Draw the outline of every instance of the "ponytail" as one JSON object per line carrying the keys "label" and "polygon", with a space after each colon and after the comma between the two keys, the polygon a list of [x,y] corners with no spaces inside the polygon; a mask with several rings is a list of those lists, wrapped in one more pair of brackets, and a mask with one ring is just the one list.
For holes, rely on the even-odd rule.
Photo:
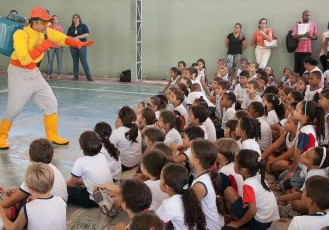
{"label": "ponytail", "polygon": [[261,126],[260,122],[256,119],[251,117],[241,117],[239,121],[240,122],[240,126],[243,131],[245,131],[248,139],[250,138],[254,138],[257,140],[261,139]]}
{"label": "ponytail", "polygon": [[259,156],[258,161],[259,169],[261,177],[261,183],[264,189],[268,191],[271,191],[265,180],[265,169],[266,167],[265,160],[260,157]]}
{"label": "ponytail", "polygon": [[272,105],[277,115],[280,120],[284,119],[285,115],[285,108],[283,104],[278,96],[272,93],[268,93],[264,95],[265,99]]}
{"label": "ponytail", "polygon": [[131,129],[129,131],[125,133],[125,137],[130,141],[137,143],[139,142],[136,140],[138,136],[138,127],[136,123],[135,123],[137,118],[136,114],[134,110],[127,106],[125,106],[121,108],[118,114],[118,116],[124,126]]}
{"label": "ponytail", "polygon": [[218,213],[222,215],[223,216],[228,213],[224,196],[224,194],[220,194],[221,188],[221,180],[218,172],[214,169],[212,169],[209,173],[216,195],[216,205]]}
{"label": "ponytail", "polygon": [[111,143],[108,136],[107,136],[103,139],[103,143],[105,148],[112,158],[113,157],[117,162],[119,159],[120,152],[113,143]]}
{"label": "ponytail", "polygon": [[130,141],[137,143],[139,142],[136,140],[138,136],[138,127],[136,123],[132,123],[130,127],[129,126],[130,130],[129,131],[125,133],[125,137]]}
{"label": "ponytail", "polygon": [[317,140],[322,140],[325,136],[325,119],[324,121],[325,112],[322,106],[318,105],[316,102],[312,101],[305,101],[301,102],[303,107],[302,108],[302,112],[306,117],[307,123],[315,126],[316,136],[317,136]]}

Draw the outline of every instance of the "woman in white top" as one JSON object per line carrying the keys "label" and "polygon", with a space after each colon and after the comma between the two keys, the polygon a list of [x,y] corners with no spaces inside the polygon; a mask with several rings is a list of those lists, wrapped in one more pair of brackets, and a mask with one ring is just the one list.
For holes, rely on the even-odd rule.
{"label": "woman in white top", "polygon": [[98,122],[93,130],[99,135],[102,140],[103,144],[101,151],[105,156],[109,165],[113,180],[115,181],[119,181],[121,176],[122,169],[120,157],[120,151],[116,148],[114,144],[111,143],[109,139],[111,135],[112,131],[111,127],[108,123],[104,122]]}
{"label": "woman in white top", "polygon": [[161,190],[169,195],[169,198],[163,201],[161,205],[156,212],[156,213],[160,218],[164,222],[172,225],[173,229],[180,230],[195,229],[202,230],[206,230],[206,219],[200,204],[194,192],[191,188],[188,183],[189,176],[188,171],[185,167],[180,164],[169,163],[161,170],[160,185]]}
{"label": "woman in white top", "polygon": [[122,169],[123,171],[128,170],[134,167],[139,164],[141,159],[142,153],[142,141],[141,134],[136,123],[135,123],[137,118],[134,110],[127,106],[123,106],[118,113],[115,124],[116,128],[113,132],[110,137],[110,142],[114,144],[117,147],[121,154]]}

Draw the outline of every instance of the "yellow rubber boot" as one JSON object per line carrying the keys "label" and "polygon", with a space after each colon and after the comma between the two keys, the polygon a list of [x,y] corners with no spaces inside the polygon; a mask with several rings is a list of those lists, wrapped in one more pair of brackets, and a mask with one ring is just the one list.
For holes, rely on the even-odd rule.
{"label": "yellow rubber boot", "polygon": [[7,121],[8,120],[2,119],[0,126],[0,150],[4,150],[9,149],[8,140],[7,142],[8,134],[9,130],[11,129],[12,123]]}
{"label": "yellow rubber boot", "polygon": [[63,139],[58,135],[57,124],[57,114],[53,114],[51,115],[45,115],[44,118],[44,122],[46,134],[46,139],[47,139],[55,144],[60,145],[65,145],[69,143],[69,140],[65,139]]}

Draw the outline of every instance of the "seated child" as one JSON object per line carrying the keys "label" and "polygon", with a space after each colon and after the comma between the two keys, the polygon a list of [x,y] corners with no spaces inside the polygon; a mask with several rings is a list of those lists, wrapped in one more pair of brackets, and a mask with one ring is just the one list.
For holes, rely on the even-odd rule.
{"label": "seated child", "polygon": [[223,95],[221,99],[221,106],[223,107],[224,111],[223,115],[222,124],[221,128],[224,130],[226,126],[227,121],[233,119],[236,112],[234,104],[235,104],[236,98],[235,94],[231,92],[228,92]]}
{"label": "seated child", "polygon": [[255,79],[256,81],[257,77],[257,72],[259,68],[259,64],[256,62],[251,62],[249,66],[249,69],[248,70],[250,73],[251,78],[248,80],[250,81]]}
{"label": "seated child", "polygon": [[325,123],[325,136],[320,141],[319,145],[328,147],[329,140],[328,135],[329,137],[329,89],[324,89],[320,94],[319,104],[323,107],[325,114],[325,119],[324,117]]}
{"label": "seated child", "polygon": [[257,94],[257,91],[259,87],[258,81],[256,80],[252,80],[248,82],[247,87],[246,93],[248,94],[244,97],[244,98],[243,102],[241,106],[242,109],[246,109],[251,102],[256,101],[262,102],[262,98]]}
{"label": "seated child", "polygon": [[296,101],[299,102],[304,100],[304,95],[296,90],[292,91],[288,94],[286,101],[286,106],[291,104],[292,103]]}
{"label": "seated child", "polygon": [[152,109],[155,113],[155,116],[157,120],[158,120],[161,110],[162,110],[166,109],[168,102],[168,101],[165,102],[160,100],[160,98],[156,96],[152,96],[152,97],[147,98],[146,103],[146,107],[148,107]]}
{"label": "seated child", "polygon": [[224,137],[227,138],[231,138],[235,140],[237,140],[236,133],[235,135],[236,129],[238,122],[237,120],[231,119],[233,120],[229,120],[226,124],[226,126],[224,130]]}
{"label": "seated child", "polygon": [[240,149],[248,149],[256,151],[260,155],[261,155],[261,151],[259,147],[259,145],[256,141],[260,138],[261,138],[260,124],[256,119],[249,117],[242,117],[241,119],[240,117],[236,130],[236,136],[241,138],[241,139],[237,142],[241,144]]}
{"label": "seated child", "polygon": [[172,151],[170,147],[164,143],[162,142],[158,142],[154,144],[152,150],[158,150],[162,152],[163,152],[163,154],[167,157],[171,157],[172,153]]}
{"label": "seated child", "polygon": [[235,89],[234,90],[234,94],[235,94],[237,98],[237,102],[241,105],[244,99],[244,98],[247,94],[246,92],[248,80],[250,77],[250,73],[247,71],[245,70],[240,73],[240,83],[236,85]]}
{"label": "seated child", "polygon": [[198,59],[196,63],[197,63],[198,67],[197,69],[198,71],[198,75],[200,75],[204,76],[205,82],[206,84],[210,84],[208,83],[210,82],[207,75],[207,70],[204,59],[200,58],[201,59]]}
{"label": "seated child", "polygon": [[257,93],[260,97],[262,97],[264,92],[268,85],[268,77],[263,75],[259,77],[258,80],[259,87]]}
{"label": "seated child", "polygon": [[289,87],[295,90],[296,90],[299,79],[299,73],[297,73],[291,72],[289,77],[289,81],[287,85],[287,87]]}
{"label": "seated child", "polygon": [[52,196],[50,192],[54,184],[55,178],[54,171],[50,165],[39,163],[32,163],[27,169],[25,173],[25,181],[28,192],[33,198],[30,202],[26,203],[20,211],[17,219],[13,224],[7,217],[3,208],[0,208],[0,216],[4,223],[4,229],[24,229],[26,224],[28,229],[38,229],[61,230],[66,229],[66,203],[60,196]]}
{"label": "seated child", "polygon": [[110,142],[109,137],[111,136],[112,130],[111,126],[108,123],[104,122],[100,122],[98,123],[97,123],[94,129],[94,130],[99,136],[102,140],[103,144],[101,151],[104,155],[105,156],[110,168],[111,174],[114,181],[119,181],[121,176],[122,169],[120,157],[120,151]]}
{"label": "seated child", "polygon": [[211,95],[210,94],[209,90],[206,84],[207,81],[206,78],[204,70],[205,70],[203,64],[203,63],[199,62],[201,63],[194,63],[192,64],[192,68],[195,68],[198,72],[197,76],[195,78],[195,83],[199,84],[201,88],[201,92],[202,92],[207,95]]}
{"label": "seated child", "polygon": [[275,125],[273,124],[279,123],[280,120],[284,119],[285,115],[285,108],[283,104],[278,96],[274,94],[268,93],[263,96],[263,103],[265,107],[267,115],[265,118],[270,125]]}
{"label": "seated child", "polygon": [[174,143],[178,145],[182,145],[182,139],[180,134],[176,128],[177,127],[181,127],[182,122],[180,117],[176,117],[178,116],[173,112],[168,110],[163,110],[165,111],[162,111],[159,118],[158,125],[159,128],[164,130],[166,134],[165,133],[165,138],[164,143],[168,145],[169,146]]}
{"label": "seated child", "polygon": [[168,199],[164,200],[156,212],[157,216],[159,216],[162,221],[167,225],[171,222],[172,229],[206,229],[206,220],[200,204],[195,193],[188,183],[189,176],[188,171],[185,167],[180,164],[169,163],[162,169],[160,179],[160,186],[161,190],[169,195]]}
{"label": "seated child", "polygon": [[285,105],[287,104],[287,98],[290,92],[294,91],[295,90],[289,87],[284,87],[286,88],[282,88],[279,93],[279,97],[280,97],[282,103]]}
{"label": "seated child", "polygon": [[227,67],[225,59],[219,59],[218,61],[218,65],[216,71],[215,69],[214,76],[216,77],[220,77],[222,80],[229,81],[229,71]]}
{"label": "seated child", "polygon": [[216,109],[216,117],[221,121],[223,117],[223,109],[221,105],[221,97],[229,90],[230,86],[229,82],[227,81],[221,80],[223,81],[218,82],[217,87],[213,90],[215,91],[216,105],[215,103]]}
{"label": "seated child", "polygon": [[257,119],[260,124],[261,134],[261,138],[257,140],[257,144],[258,143],[261,150],[261,151],[265,151],[272,143],[272,131],[270,126],[264,116],[265,114],[265,110],[264,105],[260,102],[253,102],[248,106],[247,110],[251,116],[252,117],[256,119]]}
{"label": "seated child", "polygon": [[188,113],[182,103],[184,102],[184,96],[183,92],[178,89],[174,87],[171,87],[169,90],[171,91],[170,98],[169,96],[168,100],[173,106],[175,111],[179,112],[180,116],[182,117],[184,129],[188,124]]}
{"label": "seated child", "polygon": [[207,103],[209,107],[211,107],[215,108],[215,105],[209,101],[205,94],[201,92],[201,89],[199,84],[195,83],[191,85],[191,91],[188,96],[187,100],[187,104],[190,105],[192,105],[194,103],[195,99],[200,98],[202,97]]}
{"label": "seated child", "polygon": [[308,84],[309,86],[309,82],[307,77],[303,75],[304,76],[300,77],[297,85],[296,90],[304,95],[305,95],[306,87]]}
{"label": "seated child", "polygon": [[138,125],[141,131],[141,135],[144,135],[146,129],[151,127],[155,127],[155,125],[157,121],[156,114],[154,110],[152,108],[148,107],[144,107],[140,112],[139,114],[135,114],[137,115],[137,119]]}
{"label": "seated child", "polygon": [[[34,140],[30,145],[29,150],[29,157],[31,163],[41,163],[48,164],[53,171],[55,177],[54,182],[51,188],[50,193],[51,195],[60,197],[66,202],[68,198],[66,183],[64,178],[60,171],[51,163],[53,158],[54,148],[52,143],[46,139],[42,138]],[[4,208],[5,212],[10,220],[15,220],[18,216],[21,209],[26,203],[29,196],[31,196],[24,180],[19,189],[11,189],[5,192],[3,196],[0,204],[2,208]]]}
{"label": "seated child", "polygon": [[87,208],[96,207],[99,205],[94,201],[93,192],[93,186],[96,184],[113,184],[113,181],[110,169],[105,156],[100,152],[102,148],[102,142],[99,136],[95,132],[91,131],[84,131],[80,136],[79,140],[80,146],[83,152],[84,156],[77,159],[73,167],[71,175],[72,175],[71,179],[67,182],[68,198],[68,203],[72,203],[83,206]]}
{"label": "seated child", "polygon": [[164,88],[161,92],[161,93],[165,93],[168,88],[172,85],[173,86],[177,83],[175,82],[179,82],[181,77],[181,73],[177,67],[171,67],[169,71],[170,80],[168,82]]}
{"label": "seated child", "polygon": [[139,164],[142,154],[142,139],[141,134],[136,123],[137,117],[134,111],[128,106],[125,106],[120,109],[116,118],[115,124],[116,128],[112,133],[110,137],[110,142],[114,144],[121,154],[120,156],[122,164],[122,170],[125,171],[131,169]]}
{"label": "seated child", "polygon": [[320,98],[320,94],[323,88],[320,85],[322,74],[320,71],[313,71],[315,72],[311,72],[309,79],[309,84],[310,85],[306,86],[305,96],[304,100],[311,100],[317,102],[318,102],[319,98]]}
{"label": "seated child", "polygon": [[141,170],[144,175],[149,179],[143,182],[150,188],[152,195],[152,202],[150,208],[150,210],[155,211],[158,209],[161,204],[162,201],[168,198],[169,198],[168,194],[160,190],[160,176],[162,168],[164,167],[168,160],[167,159],[163,152],[156,150],[151,150],[143,155],[142,161],[141,164]]}
{"label": "seated child", "polygon": [[145,140],[146,148],[145,152],[147,152],[151,150],[156,143],[160,142],[164,142],[165,138],[165,136],[161,129],[160,129],[157,127],[150,127],[145,130]]}
{"label": "seated child", "polygon": [[289,226],[289,230],[301,230],[320,229],[324,229],[328,228],[329,218],[328,210],[329,208],[329,200],[328,196],[329,192],[329,179],[324,177],[318,176],[313,176],[306,180],[305,187],[303,191],[301,200],[303,204],[308,210],[309,215],[298,216],[294,217]]}
{"label": "seated child", "polygon": [[287,87],[289,82],[289,77],[292,71],[292,69],[290,68],[285,67],[283,73],[285,75],[281,78],[279,87],[282,88]]}
{"label": "seated child", "polygon": [[280,219],[278,208],[275,196],[268,186],[265,180],[265,162],[260,158],[259,154],[255,151],[247,149],[242,149],[237,155],[235,159],[235,171],[242,176],[244,180],[243,191],[243,197],[240,197],[231,205],[230,210],[233,215],[239,219],[231,222],[227,225],[235,228],[246,227],[250,229],[255,229],[264,230],[270,228],[272,224],[272,222]]}
{"label": "seated child", "polygon": [[202,105],[197,105],[191,107],[189,115],[189,124],[192,126],[198,126],[204,130],[204,139],[208,139],[209,138],[206,127],[205,127],[203,123],[206,121],[209,116],[209,111]]}
{"label": "seated child", "polygon": [[243,179],[241,175],[236,173],[234,169],[234,163],[235,157],[238,153],[240,150],[239,146],[235,140],[230,138],[222,138],[218,140],[217,140],[216,144],[218,153],[217,159],[217,163],[220,167],[219,172],[224,174],[229,177],[229,178],[231,182],[231,186],[236,189],[236,191],[241,197],[243,194]]}
{"label": "seated child", "polygon": [[135,215],[131,220],[129,225],[129,229],[132,230],[145,230],[143,229],[152,230],[163,230],[164,228],[164,224],[163,222],[154,212],[150,211],[143,211],[145,212],[140,212]]}
{"label": "seated child", "polygon": [[186,67],[186,62],[184,61],[180,61],[177,63],[177,67],[180,72],[183,73]]}

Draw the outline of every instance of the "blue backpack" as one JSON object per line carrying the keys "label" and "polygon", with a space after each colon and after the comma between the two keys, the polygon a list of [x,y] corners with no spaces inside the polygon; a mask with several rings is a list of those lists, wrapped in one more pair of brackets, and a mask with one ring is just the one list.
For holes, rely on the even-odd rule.
{"label": "blue backpack", "polygon": [[0,17],[0,54],[10,57],[14,49],[13,46],[13,35],[15,31],[19,29],[23,29],[23,27],[27,25],[26,20],[24,17],[17,15],[9,14],[5,17]]}

